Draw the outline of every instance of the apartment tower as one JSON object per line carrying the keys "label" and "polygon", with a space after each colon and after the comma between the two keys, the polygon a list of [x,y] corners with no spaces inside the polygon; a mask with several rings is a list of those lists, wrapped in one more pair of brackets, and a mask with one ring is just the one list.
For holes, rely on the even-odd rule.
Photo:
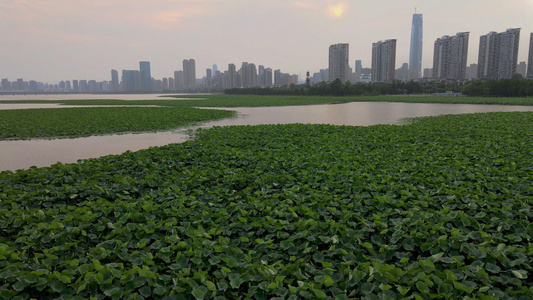
{"label": "apartment tower", "polygon": [[183,61],[183,82],[184,88],[192,88],[196,86],[196,79],[195,60],[193,59],[186,59],[184,60]]}
{"label": "apartment tower", "polygon": [[381,41],[372,44],[372,67],[371,82],[392,82],[395,78],[395,70],[396,48],[396,39],[388,39],[390,40]]}
{"label": "apartment tower", "polygon": [[333,81],[338,78],[343,82],[349,81],[349,44],[334,44],[329,47],[329,81]]}
{"label": "apartment tower", "polygon": [[436,40],[434,44],[433,73],[433,78],[446,79],[465,79],[469,37],[469,32],[461,32],[453,36],[444,36]]}
{"label": "apartment tower", "polygon": [[478,78],[487,79],[500,79],[511,78],[516,72],[520,32],[520,28],[513,28],[501,33],[491,32],[480,37],[479,53],[478,58]]}

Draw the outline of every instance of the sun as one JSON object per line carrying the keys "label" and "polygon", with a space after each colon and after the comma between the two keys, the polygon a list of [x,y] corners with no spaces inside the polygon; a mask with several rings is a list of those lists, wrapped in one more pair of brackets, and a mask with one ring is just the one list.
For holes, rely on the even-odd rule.
{"label": "sun", "polygon": [[341,16],[343,12],[343,8],[340,6],[336,6],[338,7],[333,7],[332,10],[333,14],[338,17],[340,17]]}
{"label": "sun", "polygon": [[333,5],[329,7],[328,12],[330,16],[336,18],[340,18],[343,14],[345,10],[345,5],[344,3],[340,3],[340,4]]}

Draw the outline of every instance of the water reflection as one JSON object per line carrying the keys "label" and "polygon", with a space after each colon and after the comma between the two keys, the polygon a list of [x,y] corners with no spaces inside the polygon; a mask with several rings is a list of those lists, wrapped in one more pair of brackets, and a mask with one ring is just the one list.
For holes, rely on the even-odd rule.
{"label": "water reflection", "polygon": [[[450,114],[508,111],[533,111],[533,106],[480,105],[454,104],[393,103],[379,102],[352,102],[354,103],[308,106],[234,108],[228,109],[239,112],[237,118],[208,122],[197,127],[208,128],[214,126],[275,124],[303,123],[308,124],[323,124],[365,126],[380,124],[400,124],[404,118],[409,118]],[[98,157],[109,154],[119,154],[129,150],[134,151],[154,146],[160,146],[172,143],[179,143],[187,140],[188,136],[184,129],[168,132],[101,136],[73,139],[40,140],[22,141],[0,141],[0,170],[13,170],[38,166],[48,166],[59,161],[66,163],[75,162],[79,159]]]}

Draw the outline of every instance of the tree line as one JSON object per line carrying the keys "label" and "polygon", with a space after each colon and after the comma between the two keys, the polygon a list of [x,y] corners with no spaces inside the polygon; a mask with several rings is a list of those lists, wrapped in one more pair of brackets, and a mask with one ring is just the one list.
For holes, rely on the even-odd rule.
{"label": "tree line", "polygon": [[526,97],[533,96],[533,80],[529,79],[524,79],[515,78],[511,79],[494,80],[480,81],[473,81],[468,83],[463,87],[462,92],[464,95],[471,96],[477,96],[508,97]]}
{"label": "tree line", "polygon": [[406,82],[402,81],[396,81],[389,83],[378,82],[372,83],[352,83],[348,81],[343,83],[339,78],[331,82],[321,82],[313,85],[309,84],[295,85],[280,87],[261,87],[239,88],[226,89],[224,94],[259,95],[291,95],[314,96],[367,96],[386,95],[417,94],[430,94],[450,92],[463,94],[469,96],[515,97],[524,97],[533,96],[533,80],[513,78],[513,79],[490,80],[484,81],[471,81],[466,83],[462,81],[429,81],[425,82],[411,81]]}

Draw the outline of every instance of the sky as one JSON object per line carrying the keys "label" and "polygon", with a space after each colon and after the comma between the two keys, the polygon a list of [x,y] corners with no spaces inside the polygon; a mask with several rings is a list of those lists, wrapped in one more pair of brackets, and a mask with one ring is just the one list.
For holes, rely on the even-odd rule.
{"label": "sky", "polygon": [[328,46],[338,43],[349,43],[349,64],[353,68],[355,60],[362,60],[363,67],[370,67],[372,42],[389,39],[397,39],[396,68],[408,61],[412,18],[414,12],[423,14],[424,27],[422,68],[432,68],[433,44],[436,39],[445,35],[454,35],[458,32],[470,32],[468,64],[477,63],[479,37],[492,31],[502,32],[509,28],[521,28],[520,47],[518,61],[526,61],[533,24],[533,0],[266,0],[106,0],[0,0],[0,78],[34,80],[55,84],[63,80],[110,80],[110,70],[139,69],[139,61],[150,61],[152,78],[173,77],[174,70],[182,70],[182,60],[195,58],[197,78],[205,76],[205,69],[217,64],[219,70],[226,71],[229,63],[233,63],[239,68],[244,61],[304,77],[307,71],[313,73],[328,67]]}

